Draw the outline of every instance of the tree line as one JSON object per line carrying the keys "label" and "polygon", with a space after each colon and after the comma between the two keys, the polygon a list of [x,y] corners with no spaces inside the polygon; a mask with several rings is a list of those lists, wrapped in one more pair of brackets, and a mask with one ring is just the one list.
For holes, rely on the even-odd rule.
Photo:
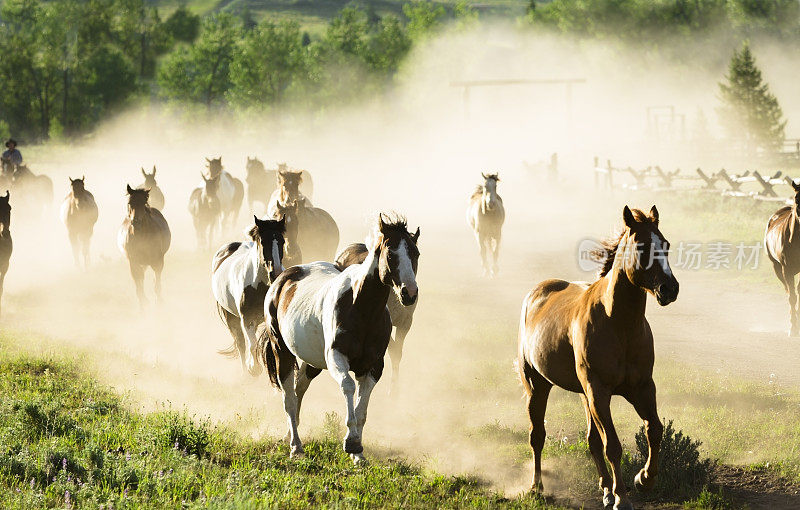
{"label": "tree line", "polygon": [[[392,83],[410,49],[455,17],[457,26],[468,27],[482,22],[478,10],[465,0],[448,9],[428,1],[413,1],[402,6],[402,15],[382,14],[352,3],[330,20],[321,33],[311,36],[296,21],[265,19],[257,24],[247,10],[239,13],[219,12],[201,18],[182,5],[164,17],[149,0],[5,0],[0,8],[0,79],[4,85],[0,100],[0,133],[31,141],[82,134],[117,110],[137,103],[164,102],[207,109],[219,108],[258,112],[284,103],[319,108],[376,94]],[[730,49],[750,37],[765,36],[794,41],[800,40],[800,4],[793,0],[600,0],[593,2],[558,0],[541,3],[532,0],[519,24],[522,30],[551,30],[590,39],[603,38],[651,46],[653,52],[681,57],[682,47],[664,42],[667,36],[698,43],[722,32],[731,39]],[[770,139],[773,146],[783,135],[782,112],[761,78],[748,47],[747,54],[736,53],[720,95],[727,106],[720,118],[749,116],[746,125],[770,132],[768,137],[747,132],[751,139]],[[756,96],[764,98],[756,109],[744,114],[742,102]],[[725,89],[738,74],[751,76]],[[740,89],[744,86],[762,90],[754,95]]]}

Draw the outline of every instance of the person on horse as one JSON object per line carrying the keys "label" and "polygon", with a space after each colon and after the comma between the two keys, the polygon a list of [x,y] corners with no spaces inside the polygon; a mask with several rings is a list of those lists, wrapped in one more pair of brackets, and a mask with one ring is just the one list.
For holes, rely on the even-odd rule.
{"label": "person on horse", "polygon": [[23,160],[22,156],[20,152],[17,148],[17,141],[12,138],[6,141],[5,145],[8,149],[2,153],[2,160],[16,166],[22,164]]}

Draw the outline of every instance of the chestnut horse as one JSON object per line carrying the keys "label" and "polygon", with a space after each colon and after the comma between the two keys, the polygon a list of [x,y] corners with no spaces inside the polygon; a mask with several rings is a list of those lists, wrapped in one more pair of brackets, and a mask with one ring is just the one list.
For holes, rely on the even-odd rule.
{"label": "chestnut horse", "polygon": [[150,191],[149,200],[150,206],[159,210],[162,212],[165,204],[165,198],[163,193],[156,181],[156,174],[157,170],[155,164],[152,169],[152,173],[148,174],[142,166],[141,171],[145,181],[136,188],[143,189]]}
{"label": "chestnut horse", "polygon": [[[395,333],[388,346],[388,352],[392,365],[392,373],[391,392],[396,393],[399,381],[399,368],[403,353],[404,341],[413,323],[413,317],[417,304],[416,302],[408,306],[403,305],[399,296],[393,294],[388,298],[387,306]],[[369,251],[364,243],[354,243],[342,250],[334,260],[341,271],[352,265],[364,263]]]}
{"label": "chestnut horse", "polygon": [[[470,203],[467,210],[467,220],[474,233],[481,254],[484,276],[495,276],[499,270],[498,262],[502,228],[505,217],[505,212],[502,199],[497,193],[497,184],[500,180],[498,174],[481,174],[485,184],[477,186],[470,198]],[[491,252],[492,263],[489,261]]]}
{"label": "chestnut horse", "polygon": [[0,299],[2,299],[4,279],[9,267],[9,262],[13,249],[13,243],[10,230],[10,217],[11,213],[10,198],[10,194],[7,190],[4,196],[0,196]]}
{"label": "chestnut horse", "polygon": [[128,212],[118,232],[118,245],[122,253],[128,258],[131,275],[134,280],[138,299],[142,308],[147,302],[144,294],[143,285],[144,273],[147,266],[151,267],[155,274],[155,291],[157,299],[161,299],[161,273],[163,269],[165,255],[169,248],[171,241],[171,234],[168,224],[159,210],[149,206],[148,201],[149,192],[145,190],[133,189],[129,184],[127,188],[128,200]]}
{"label": "chestnut horse", "polygon": [[93,230],[98,218],[98,209],[93,194],[85,189],[85,176],[78,179],[69,178],[71,191],[66,195],[61,207],[61,218],[67,229],[73,253],[74,261],[76,266],[81,267],[81,254],[83,261],[83,269],[88,269],[90,260],[90,247]]}
{"label": "chestnut horse", "polygon": [[261,220],[254,216],[254,225],[249,232],[250,242],[234,242],[221,247],[214,256],[212,264],[212,289],[217,305],[218,311],[234,339],[234,343],[229,349],[219,352],[227,356],[240,358],[243,371],[257,376],[260,371],[260,365],[255,362],[256,327],[264,321],[263,311],[265,295],[272,283],[283,270],[282,264],[285,226],[285,221]]}
{"label": "chestnut horse", "polygon": [[[415,244],[420,233],[410,234],[403,219],[386,220],[380,215],[376,230],[367,242],[370,251],[362,264],[353,265],[342,271],[333,263],[319,262],[291,267],[281,273],[268,291],[264,304],[265,324],[259,334],[259,349],[272,384],[281,389],[288,421],[292,456],[303,454],[303,447],[297,431],[301,402],[311,380],[326,368],[338,384],[345,398],[347,434],[344,439],[344,449],[356,463],[363,460],[362,434],[371,392],[383,372],[385,352],[390,340],[392,324],[386,305],[391,291],[395,291],[406,307],[416,302],[418,290],[415,275],[419,253]],[[350,374],[351,370],[355,375],[355,382]]]}
{"label": "chestnut horse", "polygon": [[797,291],[794,284],[795,276],[800,270],[800,221],[798,217],[800,206],[800,184],[791,182],[795,192],[794,205],[782,207],[770,217],[764,235],[764,244],[766,253],[773,265],[774,271],[788,294],[790,309],[790,336],[797,336],[800,332],[798,308],[798,293],[800,293],[800,282]]}
{"label": "chestnut horse", "polygon": [[[660,305],[665,306],[678,298],[679,285],[668,263],[668,243],[658,228],[658,211],[654,205],[648,215],[637,209],[631,210],[626,206],[623,211],[624,227],[617,238],[604,243],[603,264],[599,277],[593,284],[573,283],[554,279],[541,282],[524,299],[521,313],[518,350],[518,367],[527,398],[527,406],[531,427],[529,437],[534,459],[532,491],[543,491],[541,462],[542,450],[545,440],[545,412],[550,389],[555,385],[581,395],[587,418],[587,441],[599,475],[604,504],[619,509],[632,509],[620,467],[622,448],[613,424],[610,408],[611,395],[621,395],[632,404],[644,423],[650,453],[645,465],[635,478],[635,486],[644,491],[653,487],[658,468],[658,455],[663,429],[656,407],[656,389],[652,376],[654,357],[653,335],[645,316],[647,293],[653,294]],[[612,467],[612,477],[607,471],[606,458]]]}
{"label": "chestnut horse", "polygon": [[275,218],[280,216],[278,209],[280,207],[285,207],[298,200],[305,199],[305,205],[309,207],[313,207],[311,201],[300,191],[300,187],[304,180],[302,171],[293,171],[286,169],[284,165],[283,169],[279,169],[277,182],[278,186],[273,192],[268,201],[267,212],[268,216]]}

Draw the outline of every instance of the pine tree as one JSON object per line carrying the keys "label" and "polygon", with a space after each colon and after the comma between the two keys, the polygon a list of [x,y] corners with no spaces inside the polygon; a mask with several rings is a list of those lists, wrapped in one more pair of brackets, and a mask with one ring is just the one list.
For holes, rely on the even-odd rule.
{"label": "pine tree", "polygon": [[775,96],[770,92],[768,84],[763,81],[761,73],[756,64],[748,43],[745,41],[740,51],[735,51],[729,65],[729,69],[724,81],[719,84],[723,105],[718,111],[722,124],[730,137],[744,142],[746,149],[751,150],[761,149],[770,152],[778,151],[785,138],[784,130],[786,125],[781,108]]}

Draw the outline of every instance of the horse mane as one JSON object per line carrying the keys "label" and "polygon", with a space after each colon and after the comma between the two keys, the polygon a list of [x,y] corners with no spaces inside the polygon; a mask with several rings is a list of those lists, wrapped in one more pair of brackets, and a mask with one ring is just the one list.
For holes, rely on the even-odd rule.
{"label": "horse mane", "polygon": [[[625,228],[621,228],[609,237],[600,241],[600,246],[590,252],[590,256],[601,263],[601,267],[598,273],[598,278],[602,278],[608,274],[612,268],[620,244],[624,235],[628,230]],[[648,215],[639,209],[630,209],[636,222],[653,221]]]}
{"label": "horse mane", "polygon": [[385,227],[392,230],[400,230],[407,233],[407,221],[406,217],[398,213],[392,211],[390,212],[383,212],[379,213],[379,219],[376,226],[380,227],[380,221],[382,220]]}
{"label": "horse mane", "polygon": [[484,186],[482,185],[477,185],[472,194],[470,197],[471,200],[479,197],[483,195],[484,190]]}

